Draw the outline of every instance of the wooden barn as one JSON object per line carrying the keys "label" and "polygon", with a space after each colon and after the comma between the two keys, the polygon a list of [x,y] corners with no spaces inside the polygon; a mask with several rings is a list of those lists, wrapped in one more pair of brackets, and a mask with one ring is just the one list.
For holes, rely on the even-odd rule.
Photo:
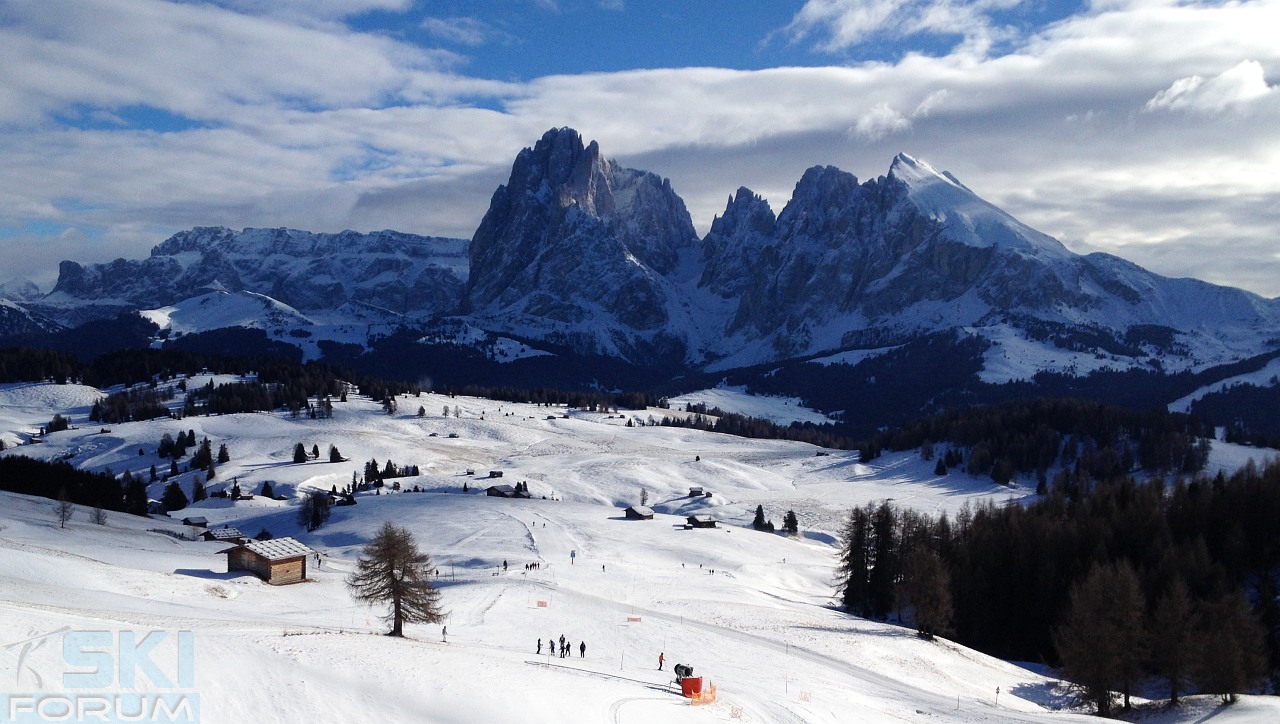
{"label": "wooden barn", "polygon": [[306,567],[307,557],[315,553],[312,549],[290,537],[260,541],[252,540],[223,551],[228,557],[228,572],[240,570],[254,573],[269,584],[278,585],[301,582],[306,579]]}
{"label": "wooden barn", "polygon": [[694,528],[717,528],[717,521],[711,515],[701,514],[687,517],[687,526]]}
{"label": "wooden barn", "polygon": [[704,495],[704,491],[702,487],[690,487],[689,492],[689,497],[701,497]]}
{"label": "wooden barn", "polygon": [[491,486],[486,489],[486,495],[496,497],[512,498],[516,497],[516,490],[510,485],[503,484]]}
{"label": "wooden barn", "polygon": [[187,517],[181,520],[184,525],[196,527],[207,527],[208,523],[207,518],[200,516],[194,517]]}
{"label": "wooden barn", "polygon": [[227,543],[241,543],[245,538],[237,528],[225,527],[216,529],[207,529],[201,534],[201,538],[206,541],[217,541]]}
{"label": "wooden barn", "polygon": [[627,519],[642,520],[652,520],[654,517],[654,512],[651,508],[644,506],[630,506],[625,511],[625,515]]}

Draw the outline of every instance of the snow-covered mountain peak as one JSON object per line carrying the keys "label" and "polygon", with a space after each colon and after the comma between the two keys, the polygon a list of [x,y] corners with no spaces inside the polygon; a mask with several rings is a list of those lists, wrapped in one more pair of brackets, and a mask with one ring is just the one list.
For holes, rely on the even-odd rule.
{"label": "snow-covered mountain peak", "polygon": [[888,176],[904,183],[913,188],[918,188],[940,182],[964,188],[960,183],[948,174],[943,173],[924,161],[905,153],[898,153],[894,158],[891,164]]}
{"label": "snow-covered mountain peak", "polygon": [[907,198],[922,214],[942,224],[951,240],[978,248],[995,247],[1049,259],[1064,259],[1074,255],[1057,240],[1029,227],[980,197],[948,172],[940,171],[926,162],[900,152],[894,159],[887,178],[890,183],[896,183],[906,190]]}
{"label": "snow-covered mountain peak", "polygon": [[186,333],[231,327],[267,329],[272,327],[287,328],[299,328],[313,325],[312,321],[293,307],[261,294],[250,292],[236,292],[216,291],[184,300],[178,304],[139,312],[161,328],[176,332]]}

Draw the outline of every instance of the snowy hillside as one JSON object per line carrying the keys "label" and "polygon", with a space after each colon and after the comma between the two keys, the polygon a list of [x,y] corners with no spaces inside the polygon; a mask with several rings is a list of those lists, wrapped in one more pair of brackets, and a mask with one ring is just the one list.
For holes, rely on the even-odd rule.
{"label": "snowy hillside", "polygon": [[[161,436],[191,429],[231,452],[210,488],[239,484],[255,492],[269,479],[278,493],[345,485],[367,459],[421,467],[422,475],[398,480],[424,493],[364,494],[310,535],[297,525],[295,501],[210,499],[180,512],[253,533],[294,536],[321,553],[304,584],[272,588],[252,576],[226,573],[224,544],[176,540],[190,530],[174,521],[114,514],[100,527],[78,509],[65,530],[56,526],[52,502],[0,493],[0,639],[7,644],[71,629],[191,632],[201,721],[669,722],[1091,721],[1067,710],[1058,682],[941,640],[927,644],[905,629],[850,617],[832,608],[835,534],[849,506],[887,498],[926,511],[956,511],[965,501],[1006,500],[1010,489],[961,475],[938,478],[913,454],[887,455],[868,467],[842,451],[819,456],[813,446],[625,423],[673,413],[657,409],[609,414],[427,394],[401,397],[395,416],[354,395],[326,421],[256,413],[114,425],[108,432],[83,422],[96,391],[71,385],[25,385],[0,388],[0,432],[29,430],[63,410],[78,427],[8,452],[69,461],[86,469],[146,472]],[[353,603],[343,583],[360,548],[386,519],[410,528],[439,568],[449,642],[437,626],[409,625],[407,641],[387,638],[375,611]],[[1213,712],[1216,723],[1276,721],[1280,708],[1272,698],[1249,698],[1219,713],[1201,701],[1151,721],[1194,721]],[[19,691],[62,691],[60,647],[34,649],[17,673]],[[694,708],[672,688],[670,667],[685,663],[717,686],[717,702]],[[789,508],[799,513],[802,535],[793,539],[743,528],[758,503],[776,520]],[[528,481],[533,500],[492,499],[479,491],[494,482]],[[292,448],[338,446],[348,463],[292,462]],[[563,634],[575,644],[573,659],[536,655],[536,641]],[[622,506],[638,503],[642,488],[659,515],[649,521],[624,520]],[[713,530],[685,530],[683,515],[710,513],[728,524]],[[166,672],[174,654],[162,645],[154,658]],[[689,498],[691,486],[705,487],[713,497]]]}

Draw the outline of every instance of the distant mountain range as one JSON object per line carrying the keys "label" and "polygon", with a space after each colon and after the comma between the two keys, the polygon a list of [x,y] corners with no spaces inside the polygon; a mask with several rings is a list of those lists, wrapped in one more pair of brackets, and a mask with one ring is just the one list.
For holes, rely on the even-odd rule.
{"label": "distant mountain range", "polygon": [[253,328],[319,357],[325,341],[372,349],[371,335],[412,334],[419,344],[484,348],[490,360],[509,362],[552,352],[689,375],[806,362],[852,367],[940,335],[981,355],[974,374],[985,384],[1031,379],[1039,372],[1081,377],[1100,371],[1147,370],[1158,374],[1193,373],[1270,354],[1280,349],[1280,301],[1192,279],[1169,279],[1107,254],[1078,255],[983,200],[953,176],[905,154],[897,155],[885,176],[863,182],[834,166],[809,168],[780,214],[747,187],[738,189],[702,239],[669,181],[651,173],[621,167],[569,128],[550,130],[532,147],[521,151],[470,241],[392,232],[321,234],[293,230],[198,228],[177,234],[154,248],[148,258],[90,265],[64,261],[53,292],[0,304],[0,336],[33,338],[57,323],[70,326],[139,309],[170,340],[223,327]]}

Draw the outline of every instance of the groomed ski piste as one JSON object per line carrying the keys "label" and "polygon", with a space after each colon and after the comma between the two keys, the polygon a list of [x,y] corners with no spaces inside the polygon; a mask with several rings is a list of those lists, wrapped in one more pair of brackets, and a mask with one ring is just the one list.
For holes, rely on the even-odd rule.
{"label": "groomed ski piste", "polygon": [[[0,387],[0,429],[12,454],[66,460],[85,469],[145,474],[151,465],[168,470],[154,452],[162,434],[191,430],[232,454],[208,488],[258,491],[267,479],[286,500],[211,498],[165,518],[111,513],[101,526],[79,505],[64,529],[57,524],[54,501],[0,492],[0,691],[64,701],[90,693],[175,691],[197,705],[201,722],[852,722],[1092,722],[1057,679],[943,640],[922,641],[908,628],[851,617],[834,606],[838,527],[851,506],[887,499],[934,514],[991,499],[1002,505],[1030,493],[955,473],[940,479],[915,453],[887,455],[866,466],[852,453],[798,444],[626,423],[678,413],[664,410],[591,412],[431,394],[400,397],[396,414],[354,394],[326,420],[263,413],[102,425],[87,422],[88,408],[101,392],[76,385],[32,384]],[[362,547],[385,520],[410,529],[438,568],[448,641],[440,625],[408,624],[404,639],[387,637],[382,608],[355,603],[344,583]],[[187,686],[160,690],[143,674],[131,689],[116,682],[100,691],[64,687],[68,664],[56,639],[70,631],[107,631],[111,639],[163,632],[150,654],[157,672],[178,677],[178,632],[187,632],[194,672]],[[210,525],[296,538],[317,551],[301,584],[273,586],[242,572],[228,574],[224,543],[181,540],[194,531],[179,521],[187,516],[206,516]],[[334,508],[329,522],[310,534],[295,520],[300,491],[345,486],[370,458],[419,467],[421,476],[398,479],[410,492],[361,493],[355,506]],[[1280,710],[1274,697],[1247,696],[1223,709],[1214,697],[1191,697],[1179,710],[1147,712],[1143,722],[1275,722]],[[671,670],[679,662],[716,687],[716,700],[696,707],[681,695]],[[779,527],[785,510],[796,510],[802,532],[794,538],[748,528],[757,504]],[[74,428],[18,446],[57,412],[71,416]],[[528,482],[531,499],[489,498],[487,485]],[[1230,466],[1257,452],[1216,443],[1212,465]],[[642,488],[657,513],[653,520],[626,520],[623,508],[638,504]],[[571,642],[571,657],[548,656],[545,640],[563,635]],[[297,443],[320,449],[321,459],[296,465],[291,456]],[[716,516],[718,529],[686,529],[686,515]],[[347,462],[327,463],[328,445],[336,445]],[[703,487],[712,497],[690,497],[690,487]],[[180,477],[190,495],[192,472]]]}

